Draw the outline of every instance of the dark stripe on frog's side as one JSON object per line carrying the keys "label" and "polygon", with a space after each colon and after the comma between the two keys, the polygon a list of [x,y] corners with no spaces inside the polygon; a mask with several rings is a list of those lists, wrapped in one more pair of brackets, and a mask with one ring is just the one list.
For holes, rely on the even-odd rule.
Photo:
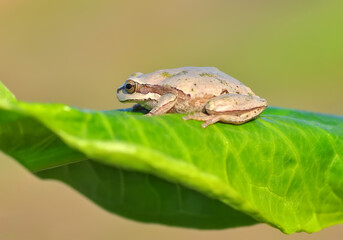
{"label": "dark stripe on frog's side", "polygon": [[167,93],[171,93],[182,99],[186,99],[190,98],[190,94],[186,94],[182,91],[170,86],[155,85],[145,84],[137,84],[136,92],[138,93],[145,94],[152,93],[156,93],[162,96],[163,95]]}

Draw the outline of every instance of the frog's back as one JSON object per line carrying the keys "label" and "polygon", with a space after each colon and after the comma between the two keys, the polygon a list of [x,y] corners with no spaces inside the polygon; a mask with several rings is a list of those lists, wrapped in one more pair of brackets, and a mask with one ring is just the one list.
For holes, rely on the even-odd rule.
{"label": "frog's back", "polygon": [[200,97],[207,95],[217,96],[228,93],[232,93],[248,95],[255,95],[250,89],[239,81],[214,67],[184,67],[180,68],[177,68],[165,70],[161,70],[154,73],[166,77],[161,82],[162,85],[170,86],[178,89],[183,91],[185,94],[189,94],[190,96],[195,98]]}

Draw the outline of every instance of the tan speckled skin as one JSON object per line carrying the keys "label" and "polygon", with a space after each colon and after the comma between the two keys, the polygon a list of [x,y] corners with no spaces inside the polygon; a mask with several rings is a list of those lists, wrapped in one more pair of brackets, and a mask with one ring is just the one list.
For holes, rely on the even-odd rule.
{"label": "tan speckled skin", "polygon": [[[267,101],[253,93],[251,89],[239,81],[213,67],[183,67],[179,68],[160,70],[147,74],[140,73],[132,74],[126,81],[117,91],[117,96],[120,102],[135,102],[150,110],[149,115],[154,115],[168,113],[206,113],[202,116],[190,116],[185,119],[192,119],[206,121],[205,127],[217,121],[236,124],[240,124],[250,120],[260,114],[267,106]],[[135,91],[129,94],[125,89],[127,81],[133,82],[135,86]]]}

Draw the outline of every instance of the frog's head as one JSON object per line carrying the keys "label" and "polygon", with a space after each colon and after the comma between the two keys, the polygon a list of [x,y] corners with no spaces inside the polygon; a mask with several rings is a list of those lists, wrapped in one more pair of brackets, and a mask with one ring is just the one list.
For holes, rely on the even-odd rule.
{"label": "frog's head", "polygon": [[125,81],[125,83],[118,88],[116,93],[117,97],[120,102],[131,102],[140,103],[145,102],[151,100],[158,100],[160,97],[160,95],[156,93],[149,91],[146,87],[142,87],[147,83],[143,82],[144,78],[139,77],[145,74],[141,73],[133,73],[135,74],[131,74],[129,78]]}

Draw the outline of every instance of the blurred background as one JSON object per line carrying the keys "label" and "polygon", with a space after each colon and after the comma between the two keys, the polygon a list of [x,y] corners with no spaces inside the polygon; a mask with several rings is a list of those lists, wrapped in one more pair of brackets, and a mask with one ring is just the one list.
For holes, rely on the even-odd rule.
{"label": "blurred background", "polygon": [[[128,107],[115,99],[115,90],[133,71],[148,73],[159,69],[186,66],[215,66],[252,88],[255,93],[267,99],[270,105],[339,115],[343,115],[342,99],[343,81],[343,0],[296,0],[282,1],[260,0],[179,0],[169,1],[147,0],[143,1],[135,0],[58,0],[0,0],[0,80],[22,101],[59,102],[84,108],[103,110]],[[187,239],[192,238],[201,239],[340,239],[343,235],[343,226],[331,227],[310,235],[304,233],[287,236],[272,228],[263,224],[242,228],[217,231],[201,231],[138,223],[107,213],[68,187],[59,182],[39,180],[6,155],[0,153],[0,239],[23,239],[28,240],[53,239]]]}

